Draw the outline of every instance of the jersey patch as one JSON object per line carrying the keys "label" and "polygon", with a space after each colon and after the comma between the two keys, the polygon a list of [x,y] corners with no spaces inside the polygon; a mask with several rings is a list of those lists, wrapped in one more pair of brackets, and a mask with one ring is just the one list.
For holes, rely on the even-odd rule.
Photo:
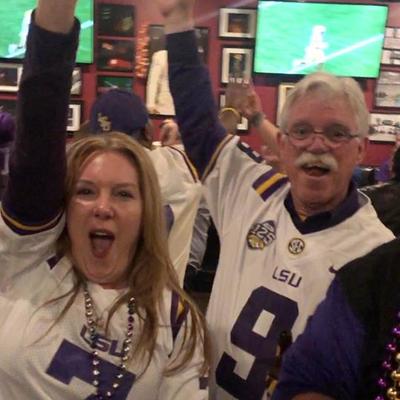
{"label": "jersey patch", "polygon": [[288,249],[291,254],[296,255],[300,254],[304,251],[305,247],[305,242],[300,238],[294,238],[290,240],[288,244]]}
{"label": "jersey patch", "polygon": [[247,235],[247,244],[250,249],[254,249],[261,250],[272,243],[276,238],[276,230],[274,221],[267,221],[260,223],[255,223],[250,229]]}
{"label": "jersey patch", "polygon": [[276,172],[273,168],[262,175],[254,182],[252,186],[261,197],[265,201],[275,192],[281,187],[289,181],[286,175]]}

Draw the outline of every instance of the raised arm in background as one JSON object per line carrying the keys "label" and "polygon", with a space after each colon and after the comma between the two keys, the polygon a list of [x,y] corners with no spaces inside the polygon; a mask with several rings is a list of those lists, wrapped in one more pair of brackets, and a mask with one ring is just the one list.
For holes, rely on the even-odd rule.
{"label": "raised arm in background", "polygon": [[[38,228],[57,218],[60,213],[63,201],[65,169],[65,150],[67,115],[72,74],[79,31],[79,23],[74,21],[74,11],[77,0],[38,0],[38,6],[32,17],[36,23],[31,23],[30,32],[36,32],[32,40],[28,40],[17,104],[17,130],[15,147],[10,162],[10,180],[3,199],[2,210],[5,220]],[[69,43],[67,51],[60,43]]]}
{"label": "raised arm in background", "polygon": [[218,146],[226,136],[225,130],[220,123],[217,114],[218,110],[214,98],[207,68],[203,65],[198,53],[198,49],[194,29],[193,14],[194,0],[155,0],[165,20],[164,24],[167,35],[167,46],[169,61],[169,67],[170,87],[175,103],[177,121],[181,132],[186,151],[199,172],[201,177]]}

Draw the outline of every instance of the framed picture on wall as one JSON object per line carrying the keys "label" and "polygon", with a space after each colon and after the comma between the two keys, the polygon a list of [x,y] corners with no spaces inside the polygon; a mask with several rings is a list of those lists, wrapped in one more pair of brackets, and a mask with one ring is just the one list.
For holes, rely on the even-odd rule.
{"label": "framed picture on wall", "polygon": [[370,118],[370,128],[369,139],[370,141],[391,142],[395,142],[397,133],[400,133],[400,114],[378,113],[371,113]]}
{"label": "framed picture on wall", "polygon": [[282,110],[283,106],[290,91],[294,87],[295,83],[280,83],[278,87],[277,109],[276,120],[279,127],[280,124],[280,114]]}
{"label": "framed picture on wall", "polygon": [[17,92],[22,71],[22,64],[16,64],[0,63],[0,91],[7,92]]}
{"label": "framed picture on wall", "polygon": [[98,35],[110,36],[133,37],[135,30],[135,7],[131,5],[100,3],[98,6],[98,18],[97,22],[98,26]]}
{"label": "framed picture on wall", "polygon": [[381,71],[380,75],[377,81],[375,91],[375,107],[383,107],[400,108],[400,72],[390,71]]}
{"label": "framed picture on wall", "polygon": [[253,53],[253,49],[249,47],[223,47],[221,54],[221,83],[226,84],[230,81],[228,80],[233,77],[238,78],[242,78],[248,80],[251,78],[252,71]]}
{"label": "framed picture on wall", "polygon": [[68,132],[75,132],[79,130],[81,125],[82,107],[82,103],[80,102],[76,102],[78,103],[73,103],[69,104],[68,116],[67,129]]}
{"label": "framed picture on wall", "polygon": [[219,11],[219,38],[232,38],[251,39],[255,37],[256,27],[256,9],[238,8],[221,8]]}
{"label": "framed picture on wall", "polygon": [[[237,128],[239,132],[240,135],[243,135],[247,133],[249,128],[249,123],[247,118],[243,117],[242,116],[241,120],[237,126]],[[220,109],[224,107],[225,107],[226,102],[226,98],[225,93],[220,93],[219,100],[219,105]]]}
{"label": "framed picture on wall", "polygon": [[98,39],[97,66],[99,70],[117,71],[132,72],[134,67],[134,42],[130,40]]}
{"label": "framed picture on wall", "polygon": [[126,90],[131,92],[133,89],[133,84],[134,80],[132,77],[118,76],[109,76],[103,75],[105,76],[97,76],[97,93],[99,94],[104,93],[111,89],[121,89]]}
{"label": "framed picture on wall", "polygon": [[384,41],[383,48],[388,49],[396,50],[400,50],[400,28],[390,27],[386,27],[384,37]]}

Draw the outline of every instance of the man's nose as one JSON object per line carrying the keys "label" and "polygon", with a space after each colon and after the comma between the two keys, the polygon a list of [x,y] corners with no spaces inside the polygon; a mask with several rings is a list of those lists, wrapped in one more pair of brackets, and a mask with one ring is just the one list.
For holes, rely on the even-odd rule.
{"label": "man's nose", "polygon": [[310,141],[307,147],[307,150],[311,152],[316,154],[320,154],[325,153],[331,149],[329,145],[328,140],[322,133],[318,132],[314,132],[312,136],[310,137]]}

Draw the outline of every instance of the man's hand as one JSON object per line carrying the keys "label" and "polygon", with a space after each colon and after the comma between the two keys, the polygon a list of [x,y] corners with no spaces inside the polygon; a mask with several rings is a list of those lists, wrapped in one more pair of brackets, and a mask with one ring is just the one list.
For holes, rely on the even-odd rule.
{"label": "man's hand", "polygon": [[250,118],[257,113],[262,113],[262,107],[260,99],[254,88],[253,83],[246,81],[242,78],[231,78],[227,86],[226,93],[226,106],[234,108],[246,118]]}
{"label": "man's hand", "polygon": [[193,27],[193,11],[195,0],[155,0],[160,12],[165,19],[165,27],[166,33],[176,32],[184,30]]}

